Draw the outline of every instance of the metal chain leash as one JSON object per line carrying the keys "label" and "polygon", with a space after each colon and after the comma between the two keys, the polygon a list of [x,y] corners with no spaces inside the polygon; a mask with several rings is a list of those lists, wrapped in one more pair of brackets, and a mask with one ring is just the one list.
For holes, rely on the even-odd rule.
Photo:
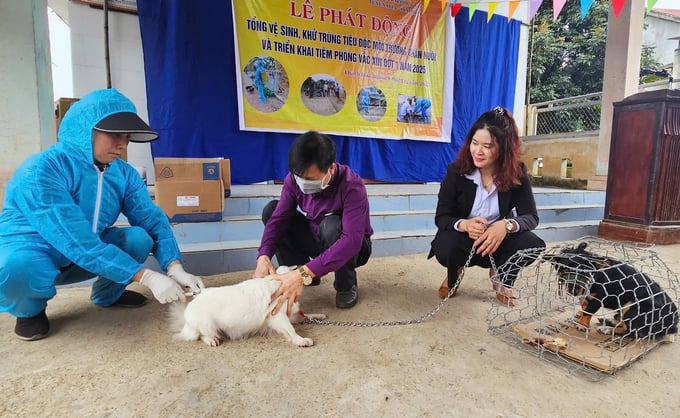
{"label": "metal chain leash", "polygon": [[[475,253],[476,248],[473,247],[466,262],[462,268],[455,284],[449,291],[446,297],[430,311],[418,318],[402,320],[366,322],[346,321],[331,321],[306,318],[303,323],[308,323],[320,325],[333,326],[362,327],[377,327],[416,324],[421,323],[437,314],[442,307],[452,296],[456,291],[464,276],[465,271],[468,267]],[[489,255],[494,271],[497,271],[493,257],[489,253]]]}

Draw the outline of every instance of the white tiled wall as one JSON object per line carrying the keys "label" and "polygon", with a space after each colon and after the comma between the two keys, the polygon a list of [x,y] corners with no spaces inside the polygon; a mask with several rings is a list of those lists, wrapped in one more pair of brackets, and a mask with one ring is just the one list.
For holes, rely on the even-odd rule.
{"label": "white tiled wall", "polygon": [[29,156],[54,143],[54,121],[52,109],[52,84],[47,23],[47,9],[46,0],[28,0],[19,2],[5,1],[0,3],[0,209],[4,198],[5,184],[19,164]]}
{"label": "white tiled wall", "polygon": [[[78,97],[97,89],[106,88],[104,21],[103,10],[90,7],[81,3],[68,2],[71,39],[74,95]],[[111,85],[131,99],[136,106],[138,113],[144,120],[148,121],[145,80],[139,23],[136,15],[109,10],[108,18],[109,34],[109,52],[111,75]],[[149,144],[131,144],[128,149],[128,161],[134,166],[145,167],[149,184],[153,184],[154,179],[152,158]]]}

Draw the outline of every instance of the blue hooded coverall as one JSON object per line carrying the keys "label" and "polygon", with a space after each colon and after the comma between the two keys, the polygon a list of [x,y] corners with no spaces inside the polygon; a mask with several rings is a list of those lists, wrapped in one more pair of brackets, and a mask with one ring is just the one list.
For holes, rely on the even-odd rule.
{"label": "blue hooded coverall", "polygon": [[265,87],[262,74],[266,72],[263,61],[258,61],[256,67],[255,76],[254,81],[258,89],[259,99],[262,103],[266,103]]}
{"label": "blue hooded coverall", "polygon": [[362,101],[364,112],[368,114],[369,110],[370,99],[368,93],[365,91],[363,91],[362,96]]}
{"label": "blue hooded coverall", "polygon": [[430,123],[430,116],[428,111],[431,106],[431,100],[423,98],[418,100],[415,104],[413,112],[422,116],[425,123]]}
{"label": "blue hooded coverall", "polygon": [[[152,250],[163,270],[174,260],[182,259],[166,215],[151,200],[141,177],[133,167],[121,159],[115,160],[101,172],[94,163],[92,143],[92,129],[99,121],[112,114],[122,112],[137,112],[133,103],[114,88],[90,93],[71,106],[60,125],[57,143],[45,151],[32,156],[22,163],[7,184],[4,205],[0,218],[0,310],[17,317],[29,317],[40,313],[56,293],[55,285],[83,281],[99,275],[92,288],[91,301],[100,306],[108,306],[116,302]],[[121,213],[126,216],[131,226],[127,228],[112,227]]]}

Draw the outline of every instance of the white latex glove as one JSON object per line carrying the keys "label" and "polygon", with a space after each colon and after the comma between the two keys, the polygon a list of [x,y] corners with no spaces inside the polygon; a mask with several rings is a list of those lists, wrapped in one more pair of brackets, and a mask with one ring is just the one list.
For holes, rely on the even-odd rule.
{"label": "white latex glove", "polygon": [[178,300],[178,299],[185,303],[186,300],[183,289],[174,280],[167,276],[149,269],[145,269],[139,282],[141,284],[149,288],[152,292],[155,298],[162,304],[168,303]]}
{"label": "white latex glove", "polygon": [[198,277],[189,273],[185,272],[181,264],[178,263],[171,266],[168,270],[168,276],[183,287],[188,289],[195,294],[199,294],[205,287],[200,277]]}

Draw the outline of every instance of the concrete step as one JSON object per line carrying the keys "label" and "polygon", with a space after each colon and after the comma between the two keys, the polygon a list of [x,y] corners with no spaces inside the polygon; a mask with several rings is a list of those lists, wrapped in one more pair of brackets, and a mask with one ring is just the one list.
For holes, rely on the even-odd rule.
{"label": "concrete step", "polygon": [[[439,184],[411,184],[399,185],[395,184],[377,185],[370,184],[366,186],[369,197],[370,212],[410,210],[432,210],[436,207]],[[224,216],[260,215],[264,206],[271,200],[280,197],[281,185],[250,185],[248,186],[232,186],[231,197],[225,199]],[[571,190],[538,187],[533,189],[537,206],[586,205],[603,205],[605,200],[605,193],[601,191]]]}
{"label": "concrete step", "polygon": [[603,218],[604,214],[604,201],[600,204],[582,204],[560,205],[555,205],[537,206],[539,218],[539,225],[548,223],[563,222],[578,221],[582,220],[595,219],[599,220]]}
{"label": "concrete step", "polygon": [[[238,216],[225,216],[221,222],[189,223],[178,223],[172,225],[179,244],[184,244],[226,241],[259,240],[264,229],[260,215],[240,215]],[[376,233],[387,231],[436,229],[434,222],[435,208],[424,210],[399,210],[371,211],[371,225]],[[577,221],[592,219],[602,219],[604,212],[604,206],[594,204],[582,205],[558,205],[538,207],[540,224]]]}
{"label": "concrete step", "polygon": [[590,204],[604,204],[606,195],[604,191],[573,190],[546,188],[542,187],[533,189],[537,206],[565,205]]}
{"label": "concrete step", "polygon": [[[180,244],[180,249],[183,255],[186,267],[195,274],[204,275],[210,275],[230,271],[250,270],[254,268],[259,243],[259,239],[252,240],[225,240],[209,242],[186,243]],[[372,238],[373,246],[373,257],[393,256],[429,252],[431,242],[437,230],[429,228],[421,229],[395,230],[376,232]],[[597,236],[599,220],[541,223],[534,232],[548,243],[553,242],[577,239],[586,236]],[[151,256],[147,262],[147,267],[158,268],[156,261]]]}
{"label": "concrete step", "polygon": [[[264,228],[261,221],[261,210],[271,199],[278,198],[281,185],[253,185],[249,186],[233,186],[231,197],[226,199],[223,221],[219,222],[173,224],[173,229],[188,269],[196,274],[207,275],[230,271],[250,270],[254,268],[260,238]],[[367,185],[371,212],[371,222],[375,232],[373,239],[373,257],[389,256],[428,252],[435,233],[434,216],[439,184],[416,185]],[[575,239],[585,236],[597,235],[598,226],[604,212],[604,192],[580,191],[543,188],[534,188],[535,196],[541,221],[535,232],[547,242],[551,242]],[[153,268],[158,268],[156,261],[150,257],[146,265]]]}

